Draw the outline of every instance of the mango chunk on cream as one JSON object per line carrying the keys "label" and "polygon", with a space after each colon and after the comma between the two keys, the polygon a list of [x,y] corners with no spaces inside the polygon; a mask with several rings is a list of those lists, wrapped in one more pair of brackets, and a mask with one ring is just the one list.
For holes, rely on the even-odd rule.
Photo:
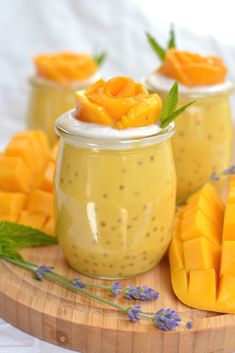
{"label": "mango chunk on cream", "polygon": [[55,165],[58,148],[57,144],[50,150],[48,141],[44,133],[40,131],[31,130],[15,134],[4,151],[0,156],[0,221],[11,221],[26,225],[43,230],[49,234],[54,235],[53,189]]}
{"label": "mango chunk on cream", "polygon": [[67,85],[73,82],[83,81],[88,79],[96,73],[98,68],[95,59],[88,55],[83,53],[63,52],[59,52],[54,54],[42,54],[38,55],[34,58],[34,62],[38,76],[58,83]]}
{"label": "mango chunk on cream", "polygon": [[77,105],[75,114],[75,118],[82,121],[111,126],[118,129],[122,129],[145,126],[153,124],[159,120],[162,107],[162,101],[160,97],[157,93],[151,94],[140,84],[135,82],[132,78],[119,76],[121,77],[114,77],[108,81],[100,80],[95,83],[85,90],[81,90],[77,92]]}
{"label": "mango chunk on cream", "polygon": [[234,200],[231,196],[235,188],[235,177],[231,177],[226,205],[224,206],[216,190],[211,184],[207,184],[198,192],[188,199],[187,204],[180,209],[177,213],[174,227],[173,238],[169,250],[169,256],[172,284],[174,292],[181,301],[187,305],[203,310],[208,310],[227,313],[235,313],[235,204]]}
{"label": "mango chunk on cream", "polygon": [[206,57],[201,55],[185,51],[178,50],[174,48],[167,50],[165,58],[162,64],[158,70],[162,75],[175,79],[182,83],[184,85],[188,87],[207,85],[213,85],[218,84],[224,82],[226,77],[227,69],[223,62],[219,57],[211,56]]}

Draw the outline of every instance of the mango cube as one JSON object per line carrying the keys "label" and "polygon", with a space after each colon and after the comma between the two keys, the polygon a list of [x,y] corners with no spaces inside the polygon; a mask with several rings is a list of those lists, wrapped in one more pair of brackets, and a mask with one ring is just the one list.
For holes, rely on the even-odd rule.
{"label": "mango cube", "polygon": [[0,212],[0,221],[6,221],[13,222],[17,222],[18,218],[18,215],[16,214],[1,214]]}
{"label": "mango cube", "polygon": [[19,192],[28,193],[30,189],[32,181],[32,174],[31,172],[23,160],[19,157],[14,157],[2,155],[0,157],[0,189],[3,190],[13,192]]}
{"label": "mango cube", "polygon": [[191,214],[200,210],[211,220],[216,224],[219,229],[220,233],[222,229],[223,217],[223,212],[221,212],[221,210],[217,208],[213,202],[209,202],[205,196],[201,193],[200,193],[196,195],[193,203],[189,203],[184,209],[183,216],[183,218],[187,218],[188,216],[193,215]]}
{"label": "mango cube", "polygon": [[48,192],[53,192],[54,179],[55,167],[54,163],[50,162],[49,162],[44,172],[43,173],[42,177],[41,177],[39,182],[38,187],[40,190],[44,190]]}
{"label": "mango cube", "polygon": [[183,241],[188,240],[200,237],[204,237],[206,238],[216,245],[219,244],[219,240],[220,235],[218,231],[218,229],[214,223],[207,218],[201,210],[198,210],[191,215],[181,221],[181,237]]}
{"label": "mango cube", "polygon": [[230,204],[235,204],[235,187],[232,188],[231,187],[228,193],[227,203]]}
{"label": "mango cube", "polygon": [[219,284],[218,299],[218,304],[222,305],[222,307],[224,307],[229,308],[226,310],[232,311],[234,310],[235,304],[235,277],[230,275],[223,274],[220,278]]}
{"label": "mango cube", "polygon": [[54,235],[53,201],[53,189],[55,162],[58,148],[57,144],[51,152],[46,135],[42,131],[32,130],[16,133],[11,140],[3,153],[0,153],[0,221],[7,221],[16,222],[40,229],[44,229],[49,234]]}
{"label": "mango cube", "polygon": [[227,204],[226,208],[225,209],[224,223],[223,230],[223,240],[235,240],[235,204]]}
{"label": "mango cube", "polygon": [[181,222],[175,223],[175,228],[173,232],[173,238],[169,250],[169,258],[170,264],[172,285],[175,293],[182,302],[198,309],[215,311],[225,313],[235,313],[235,204],[233,201],[235,189],[235,177],[231,178],[226,206],[224,211],[224,206],[215,188],[208,183],[199,191],[188,199],[187,205],[182,207],[181,212],[182,217]]}
{"label": "mango cube", "polygon": [[190,240],[183,242],[184,255],[185,267],[188,271],[195,270],[201,270],[205,269],[218,268],[219,262],[219,249],[209,241],[205,238],[201,237]]}
{"label": "mango cube", "polygon": [[18,223],[42,230],[44,225],[46,221],[46,217],[47,217],[45,214],[35,213],[34,212],[22,211],[20,215],[20,217]]}
{"label": "mango cube", "polygon": [[214,269],[209,269],[205,270],[196,270],[190,271],[189,278],[189,282],[188,295],[190,296],[190,300],[193,302],[198,302],[200,306],[204,308],[208,308],[211,306],[215,305],[216,297],[216,273]]}
{"label": "mango cube", "polygon": [[23,159],[26,165],[30,168],[33,168],[35,164],[36,166],[35,160],[35,156],[32,152],[30,141],[25,139],[15,139],[13,138],[8,145],[6,149],[6,155],[13,156],[17,157],[17,156]]}
{"label": "mango cube", "polygon": [[171,267],[174,270],[172,271],[177,271],[184,268],[185,267],[184,262],[184,256],[182,244],[181,242],[174,240],[171,245],[170,249],[169,250],[169,259]]}
{"label": "mango cube", "polygon": [[14,214],[18,216],[20,212],[23,208],[25,206],[26,200],[26,195],[20,193],[0,192],[0,213],[3,214]]}
{"label": "mango cube", "polygon": [[34,213],[41,213],[51,217],[53,216],[53,195],[50,193],[40,190],[35,190],[30,194],[28,199],[27,210]]}
{"label": "mango cube", "polygon": [[55,228],[54,219],[52,218],[50,218],[46,223],[43,229],[44,232],[50,235],[55,235]]}
{"label": "mango cube", "polygon": [[221,274],[225,274],[234,275],[235,277],[235,241],[224,241],[222,246],[221,261],[221,266],[220,270]]}

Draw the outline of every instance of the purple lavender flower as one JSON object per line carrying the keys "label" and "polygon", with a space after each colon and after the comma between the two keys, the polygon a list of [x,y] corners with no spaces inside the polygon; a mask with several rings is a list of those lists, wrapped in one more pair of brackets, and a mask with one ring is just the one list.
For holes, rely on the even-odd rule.
{"label": "purple lavender flower", "polygon": [[215,172],[214,172],[210,175],[210,179],[213,181],[217,181],[220,180],[220,176]]}
{"label": "purple lavender flower", "polygon": [[72,284],[78,288],[84,288],[85,286],[85,284],[78,278],[77,278],[73,280],[72,283]]}
{"label": "purple lavender flower", "polygon": [[231,166],[223,171],[223,174],[228,175],[235,175],[235,165],[231,165]]}
{"label": "purple lavender flower", "polygon": [[162,309],[160,310],[154,314],[153,319],[154,324],[160,329],[166,331],[172,330],[177,326],[178,326],[181,320],[179,316],[174,310],[170,309]]}
{"label": "purple lavender flower", "polygon": [[155,290],[144,285],[135,287],[133,285],[129,284],[124,290],[124,294],[127,299],[131,300],[135,299],[134,300],[148,301],[150,300],[157,299],[159,296],[159,292],[155,291]]}
{"label": "purple lavender flower", "polygon": [[128,309],[128,315],[131,322],[135,322],[141,319],[140,318],[141,309],[140,305],[136,305],[134,306],[133,306],[129,308]]}
{"label": "purple lavender flower", "polygon": [[37,280],[41,280],[45,277],[44,276],[43,272],[48,272],[46,273],[52,272],[52,267],[49,267],[45,265],[42,265],[38,267],[35,271],[35,275]]}
{"label": "purple lavender flower", "polygon": [[122,288],[119,281],[115,281],[110,287],[110,290],[114,297],[120,296],[118,295],[122,292]]}
{"label": "purple lavender flower", "polygon": [[187,329],[192,329],[192,325],[193,326],[191,321],[190,321],[186,323],[185,326]]}

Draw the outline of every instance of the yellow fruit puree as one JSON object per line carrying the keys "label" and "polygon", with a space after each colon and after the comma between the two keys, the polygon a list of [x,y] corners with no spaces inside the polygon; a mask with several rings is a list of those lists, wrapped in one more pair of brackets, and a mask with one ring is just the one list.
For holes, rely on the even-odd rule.
{"label": "yellow fruit puree", "polygon": [[[172,140],[172,144],[177,176],[177,199],[183,198],[205,183],[213,172],[221,172],[230,165],[233,139],[233,132],[231,112],[229,97],[233,88],[229,81],[223,84],[207,87],[206,86],[188,89],[179,84],[179,106],[187,103],[195,99],[196,101],[183,113],[176,119],[176,133]],[[166,93],[171,85],[171,80],[155,74],[153,74],[145,79],[145,84],[148,89],[154,93],[156,89],[164,101]]]}
{"label": "yellow fruit puree", "polygon": [[[81,122],[77,108],[75,113],[68,112],[56,121],[57,131],[61,137],[57,162],[55,184],[56,206],[56,231],[66,258],[73,268],[89,276],[109,278],[119,278],[131,276],[147,271],[152,268],[158,263],[165,252],[170,242],[175,205],[176,180],[170,140],[174,130],[173,124],[162,131],[155,123],[144,127],[136,127],[134,117],[130,124],[135,128],[116,129],[103,123],[103,116],[100,112],[98,103],[93,106],[86,100],[85,105],[86,109]],[[148,103],[152,96],[145,93],[147,101],[141,97],[142,104],[151,113],[151,109],[156,110],[156,104]],[[117,98],[119,106],[125,106],[126,98],[129,94],[133,97],[133,93],[130,88],[129,93],[123,93]],[[122,121],[123,113],[113,119],[114,113],[108,114],[114,124]],[[97,112],[95,123],[89,119],[89,109]],[[83,108],[80,91],[77,95],[81,112]],[[118,77],[118,82],[123,89],[122,83],[129,85],[129,79],[120,81]],[[138,105],[139,101],[135,102],[131,99],[131,109]],[[137,120],[144,122],[142,114],[136,115]],[[115,100],[113,96],[111,104],[115,107]],[[87,97],[87,92],[82,92],[83,97]],[[137,89],[144,91],[141,86]],[[160,98],[156,94],[158,103]]]}
{"label": "yellow fruit puree", "polygon": [[46,54],[39,55],[34,58],[35,70],[36,72],[34,76],[30,78],[30,82],[31,90],[27,118],[29,128],[43,130],[47,135],[51,144],[53,144],[56,140],[56,135],[54,129],[54,123],[57,117],[66,111],[73,108],[76,103],[76,99],[75,92],[79,89],[83,89],[96,80],[99,75],[97,74],[98,68],[93,58],[89,55],[77,53],[61,52],[63,53],[50,54],[52,55]]}

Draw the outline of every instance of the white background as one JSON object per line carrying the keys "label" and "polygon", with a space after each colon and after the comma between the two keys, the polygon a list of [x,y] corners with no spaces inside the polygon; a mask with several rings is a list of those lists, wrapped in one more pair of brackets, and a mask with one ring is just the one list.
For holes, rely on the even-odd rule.
{"label": "white background", "polygon": [[[62,50],[93,52],[103,49],[108,52],[108,59],[103,69],[103,75],[107,78],[113,75],[129,75],[138,80],[157,66],[157,60],[147,43],[144,32],[149,31],[156,36],[164,44],[166,40],[170,23],[175,23],[178,48],[199,52],[203,54],[214,54],[221,55],[229,69],[229,78],[235,82],[235,4],[234,0],[107,0],[0,0],[0,147],[4,146],[12,134],[25,126],[25,117],[28,95],[28,89],[27,78],[33,73],[32,56],[41,52],[50,52]],[[68,351],[37,340],[23,333],[0,320],[0,353],[64,353]]]}

